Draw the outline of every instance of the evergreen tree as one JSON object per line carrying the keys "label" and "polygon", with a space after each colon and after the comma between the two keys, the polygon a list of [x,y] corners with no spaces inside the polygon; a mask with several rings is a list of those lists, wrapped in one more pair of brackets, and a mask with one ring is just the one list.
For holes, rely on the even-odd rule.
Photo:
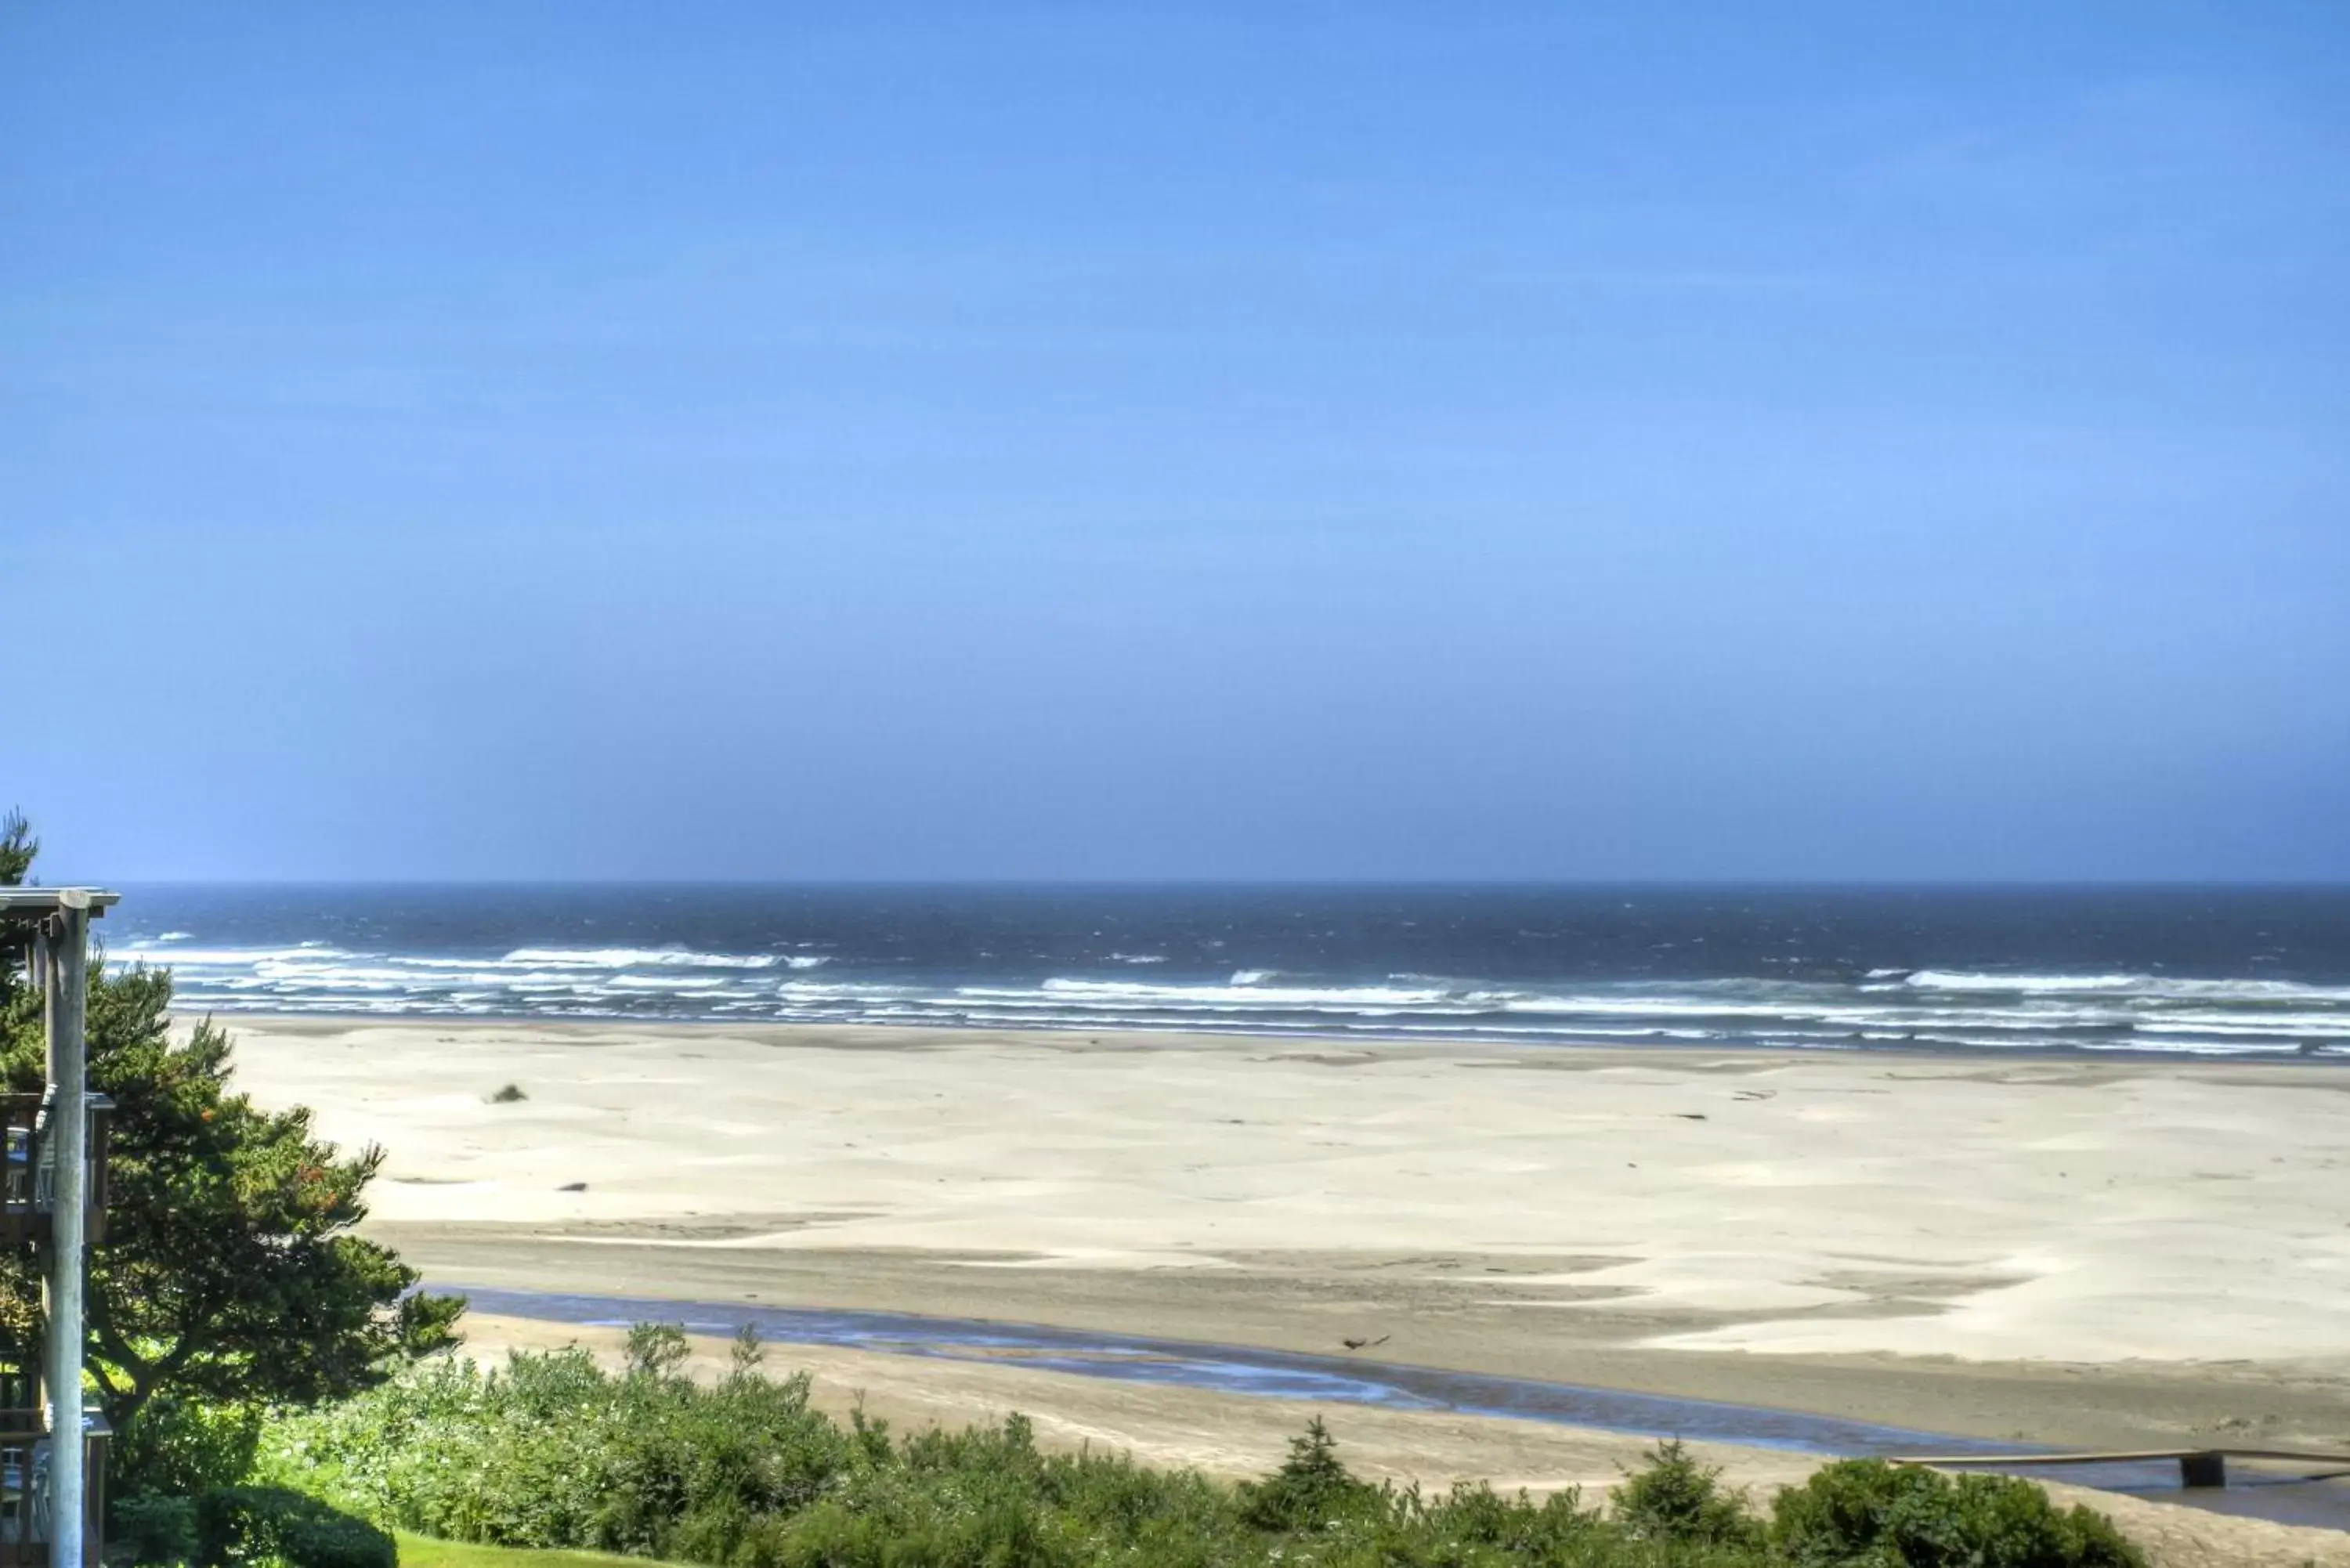
{"label": "evergreen tree", "polygon": [[[175,1044],[169,1033],[170,972],[140,965],[108,971],[93,958],[87,1015],[90,1087],[114,1099],[105,1243],[93,1251],[88,1301],[88,1363],[98,1399],[133,1461],[156,1459],[158,1427],[197,1408],[314,1400],[371,1386],[397,1362],[450,1345],[463,1299],[414,1293],[419,1277],[390,1249],[352,1233],[384,1152],[372,1146],[348,1156],[312,1136],[308,1110],[265,1111],[232,1089],[231,1041],[207,1019]],[[43,1020],[22,937],[0,932],[0,1088],[37,1092],[44,1074]],[[0,1258],[0,1351],[21,1362],[39,1334],[39,1281],[29,1258]],[[38,848],[19,815],[0,821],[0,887],[23,884]]]}

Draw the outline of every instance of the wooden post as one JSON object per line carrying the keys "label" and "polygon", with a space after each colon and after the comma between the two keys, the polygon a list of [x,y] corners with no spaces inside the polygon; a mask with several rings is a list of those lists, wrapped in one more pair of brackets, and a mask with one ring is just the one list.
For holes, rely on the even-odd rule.
{"label": "wooden post", "polygon": [[50,1082],[54,1088],[49,1135],[54,1148],[47,1380],[50,1410],[49,1563],[52,1568],[82,1568],[86,1553],[86,1485],[83,1391],[88,1097],[85,1027],[89,898],[83,889],[62,889],[50,956]]}
{"label": "wooden post", "polygon": [[2226,1487],[2225,1454],[2220,1451],[2181,1455],[2179,1461],[2182,1487],[2186,1489],[2214,1489]]}

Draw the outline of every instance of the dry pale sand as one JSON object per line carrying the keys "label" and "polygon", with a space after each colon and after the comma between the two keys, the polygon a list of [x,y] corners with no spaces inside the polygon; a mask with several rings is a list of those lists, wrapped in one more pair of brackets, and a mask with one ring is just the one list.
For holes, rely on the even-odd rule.
{"label": "dry pale sand", "polygon": [[325,1136],[390,1148],[369,1226],[442,1282],[946,1313],[1334,1353],[1342,1338],[1387,1335],[1382,1359],[1768,1404],[1970,1435],[2114,1447],[2212,1441],[2350,1445],[2350,1074],[2314,1065],[1326,1044],[1249,1039],[760,1027],[270,1020],[235,1022],[244,1085],[265,1103],[312,1105]]}

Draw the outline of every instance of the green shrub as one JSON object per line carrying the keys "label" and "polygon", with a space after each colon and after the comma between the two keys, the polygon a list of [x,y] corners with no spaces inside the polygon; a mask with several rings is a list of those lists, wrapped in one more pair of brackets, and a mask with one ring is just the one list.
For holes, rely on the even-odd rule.
{"label": "green shrub", "polygon": [[248,1478],[264,1425],[263,1411],[247,1403],[206,1403],[165,1394],[143,1406],[116,1445],[111,1469],[112,1485],[124,1494],[147,1493],[191,1498],[217,1488],[236,1485]]}
{"label": "green shrub", "polygon": [[629,1329],[624,1357],[630,1375],[660,1379],[677,1376],[691,1355],[689,1340],[681,1325],[639,1323]]}
{"label": "green shrub", "polygon": [[1305,1434],[1291,1440],[1289,1454],[1281,1467],[1263,1482],[1243,1483],[1240,1491],[1243,1518],[1259,1529],[1273,1532],[1306,1532],[1322,1530],[1350,1517],[1360,1517],[1387,1502],[1380,1490],[1353,1476],[1336,1457],[1336,1442],[1318,1416],[1310,1420]]}
{"label": "green shrub", "polygon": [[296,1568],[396,1568],[398,1548],[390,1534],[302,1492],[276,1487],[218,1488],[199,1499],[194,1509],[197,1559],[206,1568],[225,1564],[281,1561]]}
{"label": "green shrub", "polygon": [[186,1563],[196,1557],[198,1545],[195,1503],[188,1498],[151,1494],[136,1494],[117,1498],[112,1504],[109,1534],[110,1544],[124,1551],[140,1568],[158,1568]]}
{"label": "green shrub", "polygon": [[[1867,1563],[1873,1568],[2120,1568],[2134,1557],[2094,1555],[2094,1542],[2118,1541],[2101,1519],[2051,1510],[2037,1489],[2009,1482],[2082,1550],[2072,1556],[1997,1555],[2033,1539],[2027,1507],[2007,1493],[1961,1488],[1883,1528],[1838,1472],[1782,1503],[1773,1536],[1678,1444],[1664,1444],[1618,1488],[1605,1515],[1570,1491],[1541,1502],[1471,1485],[1436,1495],[1369,1483],[1347,1471],[1329,1430],[1315,1420],[1271,1476],[1236,1488],[1191,1470],[1148,1469],[1125,1456],[1042,1451],[1027,1421],[899,1437],[859,1411],[841,1424],[809,1407],[806,1377],[768,1378],[746,1339],[730,1373],[709,1384],[682,1377],[683,1336],[658,1327],[631,1335],[629,1371],[608,1373],[583,1350],[515,1355],[494,1372],[455,1362],[421,1368],[342,1403],[283,1416],[265,1432],[255,1476],[305,1490],[383,1526],[486,1545],[607,1551],[724,1568],[1772,1568]],[[1949,1540],[1978,1555],[1905,1556],[1921,1542]]]}
{"label": "green shrub", "polygon": [[1825,1466],[1805,1485],[1782,1492],[1775,1504],[1770,1539],[1785,1560],[1804,1568],[1841,1568],[1893,1564],[1902,1568],[2144,1568],[2144,1558],[2105,1517],[2082,1507],[2060,1510],[2042,1488],[2024,1480],[1989,1475],[1950,1476],[1919,1467],[1856,1459]]}
{"label": "green shrub", "polygon": [[379,1522],[447,1538],[516,1546],[583,1548],[661,1556],[686,1521],[706,1552],[712,1529],[730,1538],[754,1515],[794,1512],[812,1502],[860,1457],[852,1437],[808,1406],[806,1376],[775,1380],[746,1374],[706,1388],[673,1376],[683,1337],[667,1330],[638,1336],[635,1371],[616,1378],[581,1350],[514,1356],[504,1369],[484,1376],[466,1363],[442,1363],[344,1403],[282,1419],[268,1434],[255,1473],[262,1479],[314,1491]]}
{"label": "green shrub", "polygon": [[1629,1561],[1620,1531],[1594,1511],[1583,1510],[1578,1489],[1565,1489],[1535,1504],[1523,1492],[1506,1498],[1482,1482],[1457,1485],[1438,1502],[1424,1503],[1416,1489],[1401,1495],[1402,1513],[1418,1549],[1402,1554],[1447,1563],[1490,1562],[1547,1564],[1592,1561]]}
{"label": "green shrub", "polygon": [[1611,1511],[1615,1520],[1638,1539],[1703,1545],[1742,1545],[1761,1539],[1761,1525],[1747,1511],[1742,1495],[1726,1490],[1720,1484],[1721,1469],[1701,1467],[1675,1438],[1645,1452],[1648,1468],[1629,1474],[1616,1492]]}

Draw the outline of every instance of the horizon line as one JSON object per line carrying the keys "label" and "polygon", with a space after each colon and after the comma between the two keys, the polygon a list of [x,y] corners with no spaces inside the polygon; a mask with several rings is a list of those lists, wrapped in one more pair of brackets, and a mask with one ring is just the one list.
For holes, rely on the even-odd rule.
{"label": "horizon line", "polygon": [[[1723,889],[2262,889],[2350,892],[2350,877],[1811,877],[1616,876],[1608,877],[364,877],[115,878],[102,885],[117,888],[562,888],[1088,889],[1490,888],[1542,889],[1706,888]],[[26,881],[26,887],[77,887],[101,883]]]}

